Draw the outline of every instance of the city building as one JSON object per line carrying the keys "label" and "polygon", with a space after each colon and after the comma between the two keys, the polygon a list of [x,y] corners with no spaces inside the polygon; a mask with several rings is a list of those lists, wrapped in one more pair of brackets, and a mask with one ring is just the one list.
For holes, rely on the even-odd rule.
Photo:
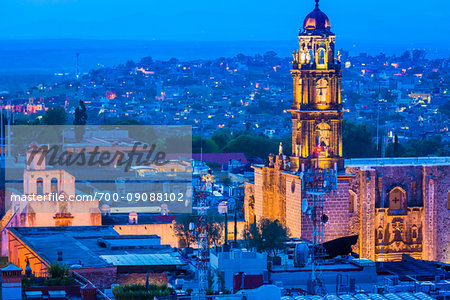
{"label": "city building", "polygon": [[177,253],[168,245],[162,245],[160,237],[153,235],[121,235],[110,226],[72,226],[68,227],[20,227],[8,228],[9,240],[9,250],[8,257],[10,262],[24,270],[28,264],[35,276],[46,276],[47,268],[56,262],[67,265],[72,271],[92,282],[97,288],[108,289],[115,283],[128,284],[135,283],[137,278],[145,280],[145,274],[149,272],[165,276],[164,271],[171,272],[183,267],[185,264]]}
{"label": "city building", "polygon": [[253,251],[244,251],[240,249],[231,249],[231,251],[222,251],[218,248],[210,251],[210,260],[211,268],[219,271],[223,280],[223,286],[219,289],[226,289],[232,291],[233,289],[233,278],[236,273],[245,273],[245,275],[260,275],[262,279],[264,271],[267,271],[267,255]]}

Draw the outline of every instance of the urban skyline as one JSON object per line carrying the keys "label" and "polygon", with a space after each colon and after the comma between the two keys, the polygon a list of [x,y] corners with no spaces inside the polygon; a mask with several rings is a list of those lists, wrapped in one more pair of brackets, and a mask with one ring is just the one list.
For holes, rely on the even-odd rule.
{"label": "urban skyline", "polygon": [[[380,40],[395,47],[413,40],[444,52],[437,43],[449,31],[440,19],[447,19],[447,3],[422,6],[418,1],[374,2],[314,0],[275,3],[223,2],[114,2],[78,0],[20,0],[3,6],[21,8],[23,19],[4,18],[15,40],[0,41],[0,64],[7,61],[0,73],[0,298],[6,300],[38,299],[113,300],[447,300],[450,294],[450,57],[415,46],[385,54]],[[155,33],[178,42],[94,41],[86,38],[115,36],[156,38]],[[231,52],[218,48],[240,48],[243,35],[250,40],[264,36],[268,42],[264,46],[253,40],[253,53]],[[293,45],[288,50],[274,39],[288,32]],[[359,35],[372,44],[367,51],[355,52]],[[186,51],[179,43],[191,43],[189,50],[197,59],[176,57]],[[341,36],[356,42],[351,47],[340,45]],[[279,54],[264,47],[278,44]],[[185,42],[193,37],[210,42]],[[231,36],[238,41],[225,42]]]}

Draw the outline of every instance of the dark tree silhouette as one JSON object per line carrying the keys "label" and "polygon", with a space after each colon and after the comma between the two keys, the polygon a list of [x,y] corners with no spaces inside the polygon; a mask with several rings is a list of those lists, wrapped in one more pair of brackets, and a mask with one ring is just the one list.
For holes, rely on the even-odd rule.
{"label": "dark tree silhouette", "polygon": [[75,127],[75,137],[78,142],[82,140],[85,130],[84,125],[86,125],[88,117],[86,110],[85,103],[81,100],[80,99],[79,106],[75,110],[73,125],[77,125]]}
{"label": "dark tree silhouette", "polygon": [[254,247],[260,252],[266,252],[270,256],[274,257],[281,251],[286,250],[286,242],[289,236],[290,236],[289,229],[285,226],[278,220],[275,220],[263,218],[256,224],[251,224],[247,225],[244,231],[243,235],[248,247]]}
{"label": "dark tree silhouette", "polygon": [[63,125],[66,123],[68,116],[66,112],[63,107],[59,106],[55,106],[48,109],[42,118],[43,124],[48,125]]}

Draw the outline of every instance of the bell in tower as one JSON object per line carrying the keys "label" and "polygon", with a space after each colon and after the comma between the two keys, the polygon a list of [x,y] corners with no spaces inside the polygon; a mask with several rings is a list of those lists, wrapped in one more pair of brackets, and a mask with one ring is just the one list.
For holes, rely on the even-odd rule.
{"label": "bell in tower", "polygon": [[299,30],[299,48],[293,53],[293,67],[291,71],[293,80],[293,103],[290,112],[292,116],[292,152],[294,156],[291,160],[293,165],[299,167],[303,165],[307,167],[334,168],[342,169],[344,167],[342,154],[342,119],[343,113],[341,99],[341,77],[340,58],[335,56],[335,34],[331,32],[331,25],[327,16],[319,8],[319,0],[315,0],[316,4],[314,10],[307,15],[303,23],[303,28]]}

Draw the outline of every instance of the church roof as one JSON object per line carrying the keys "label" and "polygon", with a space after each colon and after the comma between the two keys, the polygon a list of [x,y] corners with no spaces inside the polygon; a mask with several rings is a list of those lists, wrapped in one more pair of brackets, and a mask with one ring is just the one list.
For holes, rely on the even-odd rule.
{"label": "church roof", "polygon": [[397,157],[393,158],[361,158],[345,159],[345,167],[364,167],[387,166],[411,166],[434,165],[450,165],[450,157]]}
{"label": "church roof", "polygon": [[326,14],[319,9],[319,3],[318,5],[319,0],[316,0],[316,5],[314,10],[309,14],[308,14],[304,20],[303,24],[303,28],[305,33],[325,32],[329,32],[329,31],[331,27],[330,21]]}

